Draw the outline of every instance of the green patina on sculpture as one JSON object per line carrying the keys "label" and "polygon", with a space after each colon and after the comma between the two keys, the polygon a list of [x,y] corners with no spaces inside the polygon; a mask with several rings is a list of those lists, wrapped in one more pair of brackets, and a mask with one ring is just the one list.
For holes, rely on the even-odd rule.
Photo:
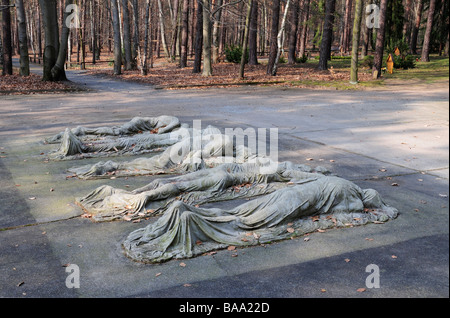
{"label": "green patina on sculpture", "polygon": [[[260,171],[269,164],[265,161],[261,160],[256,162],[236,163],[225,163],[212,168],[200,170],[179,176],[154,180],[146,186],[130,191],[114,188],[110,186],[101,186],[82,198],[78,198],[77,202],[87,213],[91,214],[95,221],[107,221],[121,219],[133,220],[139,218],[163,213],[166,206],[175,199],[194,205],[240,198],[247,198],[269,193],[286,186],[293,179],[303,179],[315,177],[320,173],[311,173],[312,169],[305,165],[296,165],[290,162],[279,163],[274,173],[264,173]],[[325,171],[320,166],[318,171]]]}
{"label": "green patina on sculpture", "polygon": [[[362,189],[354,183],[338,177],[328,175],[328,171],[321,167],[312,168],[290,162],[275,162],[269,158],[256,156],[247,147],[235,145],[232,137],[220,133],[218,129],[210,126],[203,130],[196,130],[179,124],[178,118],[162,115],[158,120],[137,118],[120,127],[91,129],[81,128],[66,131],[51,138],[49,142],[60,142],[60,148],[53,154],[54,158],[74,159],[80,154],[91,154],[95,156],[108,156],[113,149],[116,154],[134,154],[163,149],[161,153],[120,163],[109,161],[69,169],[81,179],[162,174],[181,174],[173,177],[155,179],[146,186],[130,191],[103,185],[76,201],[95,221],[130,220],[156,215],[154,222],[145,227],[131,232],[123,243],[125,254],[136,261],[156,263],[176,258],[187,258],[230,246],[248,246],[276,241],[328,228],[384,222],[397,217],[398,211],[384,202],[377,191],[372,189]],[[244,198],[250,201],[231,209],[203,208],[199,206],[206,203],[237,199]],[[114,136],[94,143],[86,135]]]}
{"label": "green patina on sculpture", "polygon": [[[162,115],[164,116],[152,117],[135,117],[131,120],[123,125],[110,127],[106,126],[92,128],[80,126],[70,130],[74,135],[79,137],[83,137],[91,135],[102,136],[116,136],[133,135],[145,131],[152,131],[158,134],[168,133],[181,126],[179,119],[176,117]],[[58,143],[66,131],[63,131],[49,138],[44,139],[46,143]]]}
{"label": "green patina on sculpture", "polygon": [[160,218],[150,225],[132,232],[122,244],[127,256],[137,261],[154,263],[176,258],[187,258],[230,246],[248,246],[276,241],[326,228],[365,224],[372,222],[384,222],[397,216],[397,210],[385,204],[378,193],[371,189],[363,190],[353,183],[342,178],[318,175],[314,177],[296,181],[291,185],[255,199],[229,210],[214,208],[207,209],[193,206],[179,201],[171,203]]}
{"label": "green patina on sculpture", "polygon": [[165,149],[162,153],[149,157],[138,158],[130,161],[119,163],[110,160],[105,162],[101,161],[93,165],[87,165],[79,167],[74,167],[68,170],[82,179],[89,179],[111,177],[112,174],[116,177],[161,174],[177,174],[195,171],[220,164],[224,161],[216,158],[222,158],[230,153],[234,160],[239,160],[243,163],[249,156],[247,147],[235,147],[232,138],[226,135],[218,133],[212,126],[205,131],[199,133],[200,137],[191,137],[183,138]]}
{"label": "green patina on sculpture", "polygon": [[49,152],[49,158],[53,160],[70,160],[94,157],[103,157],[125,155],[135,155],[149,152],[160,151],[178,142],[183,138],[183,134],[175,134],[179,129],[188,125],[179,123],[178,118],[170,116],[161,116],[159,117],[135,117],[130,121],[121,126],[89,128],[79,126],[73,129],[67,128],[62,132],[46,139],[45,142],[50,144],[59,143],[59,148],[55,151]]}

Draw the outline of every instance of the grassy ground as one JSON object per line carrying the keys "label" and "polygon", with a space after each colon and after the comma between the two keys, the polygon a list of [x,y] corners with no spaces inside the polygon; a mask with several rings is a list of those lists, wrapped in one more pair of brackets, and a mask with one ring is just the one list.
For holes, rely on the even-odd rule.
{"label": "grassy ground", "polygon": [[[349,84],[351,57],[337,57],[328,62],[329,71],[317,71],[318,59],[312,58],[305,63],[300,63],[295,65],[279,64],[277,76],[270,76],[266,74],[267,58],[259,57],[260,66],[246,66],[245,79],[240,81],[237,77],[239,64],[227,63],[221,63],[213,65],[213,76],[206,78],[198,74],[193,74],[190,64],[186,69],[182,70],[177,67],[177,63],[169,63],[163,58],[155,60],[155,65],[145,77],[139,75],[139,71],[128,71],[117,77],[123,80],[147,83],[160,88],[171,89],[218,87],[245,85],[294,87],[302,87],[324,89],[349,90],[390,89],[408,88],[412,85],[431,85],[437,83],[448,83],[449,78],[449,58],[432,55],[430,63],[420,62],[420,56],[416,56],[416,68],[406,70],[400,69],[395,69],[393,74],[385,73],[378,79],[373,80],[371,67],[360,67],[358,71],[358,84]],[[104,76],[111,76],[111,67],[105,63],[102,67],[96,66],[92,73]]]}
{"label": "grassy ground", "polygon": [[[301,83],[313,86],[318,86],[333,87],[337,89],[359,89],[382,88],[388,88],[392,83],[397,85],[404,83],[405,85],[418,84],[433,84],[449,81],[449,58],[432,55],[429,62],[420,62],[420,56],[416,56],[417,59],[415,68],[405,70],[396,68],[392,74],[387,73],[383,73],[380,79],[375,80],[371,79],[367,80],[360,80],[358,84],[352,85],[346,80],[329,81],[325,82],[321,81],[298,81],[299,85]],[[329,63],[330,70],[342,71],[350,73],[350,69],[351,59],[332,59]],[[358,72],[365,74],[370,74],[372,69],[366,68],[361,68]],[[318,60],[309,60],[307,64],[318,64]]]}
{"label": "grassy ground", "polygon": [[386,78],[405,80],[412,80],[419,81],[424,83],[431,84],[449,79],[449,57],[430,56],[430,62],[424,62],[418,61],[415,68],[406,70],[397,70],[392,74],[387,74]]}

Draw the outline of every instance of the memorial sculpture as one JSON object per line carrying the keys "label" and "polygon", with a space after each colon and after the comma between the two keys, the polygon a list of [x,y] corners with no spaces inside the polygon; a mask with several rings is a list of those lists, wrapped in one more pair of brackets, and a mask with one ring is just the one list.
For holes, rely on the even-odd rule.
{"label": "memorial sculpture", "polygon": [[[80,155],[101,156],[144,153],[158,150],[162,152],[123,162],[105,161],[68,169],[81,179],[104,178],[144,175],[173,174],[178,175],[154,179],[146,185],[131,191],[120,189],[105,185],[95,189],[83,197],[75,199],[77,203],[95,221],[123,220],[128,221],[155,216],[154,221],[147,226],[131,232],[122,244],[125,254],[132,259],[141,262],[157,263],[176,258],[188,258],[230,246],[241,247],[267,243],[330,228],[386,222],[397,217],[399,211],[385,203],[378,192],[373,189],[363,189],[352,182],[329,174],[327,170],[321,167],[314,168],[289,162],[278,162],[264,156],[259,156],[243,145],[236,145],[234,139],[211,126],[201,130],[181,125],[177,118],[169,116],[151,118],[136,118],[122,126],[111,127],[67,129],[63,132],[48,139],[48,143],[60,143],[59,149],[52,154],[53,158],[72,159]],[[232,208],[201,207],[202,204],[236,199],[243,198],[249,201]]]}
{"label": "memorial sculpture", "polygon": [[130,191],[114,188],[110,186],[100,186],[85,196],[77,199],[77,203],[96,221],[107,221],[120,219],[131,220],[163,213],[166,206],[174,200],[178,200],[195,205],[219,201],[230,200],[238,198],[247,198],[269,193],[287,185],[293,179],[299,179],[314,178],[326,170],[319,166],[316,171],[305,165],[297,165],[290,162],[277,163],[277,167],[273,173],[264,173],[260,171],[269,164],[263,159],[242,163],[225,163],[212,168],[200,170],[175,177],[155,179],[146,186]]}
{"label": "memorial sculpture", "polygon": [[235,146],[232,137],[223,134],[216,128],[209,126],[195,137],[189,134],[167,148],[161,153],[150,157],[138,158],[130,161],[118,163],[110,160],[97,162],[96,164],[70,168],[69,171],[81,179],[89,179],[110,177],[113,175],[117,177],[143,175],[184,173],[202,169],[220,164],[224,160],[217,160],[218,157],[223,158],[228,155],[236,160],[243,162],[249,157],[248,149],[244,146]]}
{"label": "memorial sculpture", "polygon": [[248,246],[276,241],[326,228],[365,224],[372,222],[384,222],[397,216],[398,211],[384,203],[378,192],[372,189],[362,189],[352,182],[337,177],[317,175],[306,179],[290,180],[293,184],[247,202],[229,210],[214,208],[201,208],[178,201],[172,202],[159,219],[145,227],[134,231],[123,241],[123,247],[127,256],[137,261],[155,263],[169,260],[173,258],[188,258],[230,246]]}
{"label": "memorial sculpture", "polygon": [[[148,131],[161,134],[170,132],[179,127],[181,124],[178,118],[173,116],[164,116],[152,117],[135,117],[128,122],[120,126],[114,126],[110,127],[106,126],[92,128],[80,126],[70,130],[74,135],[80,137],[84,137],[93,135],[96,136],[118,136],[133,135],[141,132]],[[45,143],[58,143],[64,135],[65,131],[63,131],[53,136],[45,139]]]}
{"label": "memorial sculpture", "polygon": [[52,151],[48,154],[49,159],[54,160],[68,160],[81,159],[95,157],[103,157],[125,155],[134,155],[157,151],[161,151],[169,146],[181,140],[182,135],[173,133],[182,127],[187,128],[187,124],[180,124],[178,118],[170,116],[162,116],[158,117],[136,117],[122,126],[88,128],[80,126],[74,129],[66,128],[64,131],[46,139],[45,142],[50,144],[59,143],[59,149]]}
{"label": "memorial sculpture", "polygon": [[153,134],[149,132],[145,132],[131,136],[115,138],[116,139],[104,138],[99,140],[84,142],[75,135],[71,130],[67,128],[62,136],[59,148],[55,151],[48,153],[49,159],[56,160],[70,160],[97,157],[105,157],[127,155],[135,155],[161,151],[174,144],[181,140],[176,138],[171,133],[157,134]]}

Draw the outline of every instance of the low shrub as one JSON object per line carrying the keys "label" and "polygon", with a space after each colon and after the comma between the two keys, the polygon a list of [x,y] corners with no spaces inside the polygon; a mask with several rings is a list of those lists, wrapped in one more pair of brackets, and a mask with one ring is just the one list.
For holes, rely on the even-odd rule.
{"label": "low shrub", "polygon": [[373,67],[374,61],[374,56],[370,55],[366,55],[361,61],[360,59],[359,65],[362,67],[369,68],[369,69]]}
{"label": "low shrub", "polygon": [[308,56],[304,54],[302,57],[297,57],[296,59],[296,63],[303,63],[307,62],[308,58]]}
{"label": "low shrub", "polygon": [[399,56],[395,56],[394,54],[394,68],[399,69],[405,69],[415,68],[416,64],[415,58],[413,55]]}
{"label": "low shrub", "polygon": [[[225,48],[225,57],[228,62],[233,63],[239,63],[241,62],[242,52],[242,47],[240,46],[230,45]],[[247,49],[246,56],[246,64],[248,61],[248,51]]]}

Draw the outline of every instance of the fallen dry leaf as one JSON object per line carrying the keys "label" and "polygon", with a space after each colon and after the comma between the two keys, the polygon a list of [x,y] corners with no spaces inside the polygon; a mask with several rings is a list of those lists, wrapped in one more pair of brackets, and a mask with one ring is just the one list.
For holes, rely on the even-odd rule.
{"label": "fallen dry leaf", "polygon": [[358,287],[357,292],[365,292],[366,290],[366,288],[359,288]]}
{"label": "fallen dry leaf", "polygon": [[230,246],[226,249],[229,251],[232,251],[236,249],[236,247],[234,246]]}
{"label": "fallen dry leaf", "polygon": [[183,262],[182,262],[178,265],[181,267],[185,267],[187,265]]}

